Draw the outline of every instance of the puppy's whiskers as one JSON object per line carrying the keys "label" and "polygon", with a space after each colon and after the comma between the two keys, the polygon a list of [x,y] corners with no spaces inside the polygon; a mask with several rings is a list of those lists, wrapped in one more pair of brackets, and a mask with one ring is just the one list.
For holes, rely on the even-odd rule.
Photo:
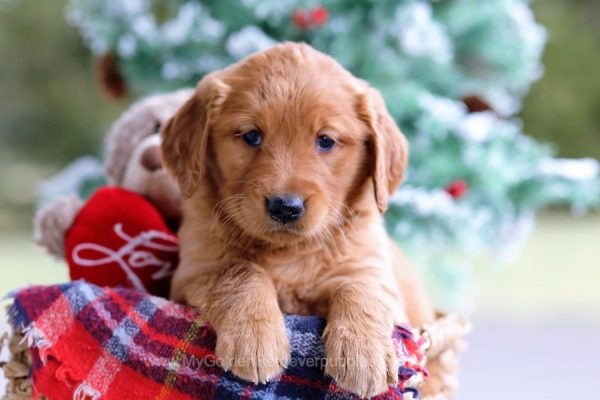
{"label": "puppy's whiskers", "polygon": [[218,222],[224,220],[227,216],[225,212],[225,207],[226,209],[228,203],[232,201],[236,198],[244,195],[237,194],[232,196],[225,198],[217,202],[214,206],[211,213],[211,231],[214,231]]}
{"label": "puppy's whiskers", "polygon": [[223,228],[227,228],[228,234],[224,237],[231,237],[232,234],[237,237],[242,230],[235,224],[235,218],[240,216],[239,207],[240,201],[246,198],[243,194],[237,194],[225,198],[216,203],[213,209],[212,215],[211,232],[218,233],[218,229],[220,224]]}

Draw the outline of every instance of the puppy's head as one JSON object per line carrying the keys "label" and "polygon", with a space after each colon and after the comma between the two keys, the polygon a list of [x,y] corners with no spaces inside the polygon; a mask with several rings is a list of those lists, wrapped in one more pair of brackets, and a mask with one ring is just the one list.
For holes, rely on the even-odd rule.
{"label": "puppy's head", "polygon": [[198,85],[196,93],[169,122],[163,130],[163,155],[167,166],[179,182],[185,196],[192,196],[202,183],[211,182],[218,191],[217,208],[223,220],[235,226],[249,236],[271,242],[293,242],[316,237],[341,224],[354,204],[361,201],[382,212],[386,209],[389,196],[400,183],[407,161],[407,143],[389,114],[379,93],[364,82],[354,77],[331,58],[303,44],[286,43],[256,54],[224,70],[207,75]]}

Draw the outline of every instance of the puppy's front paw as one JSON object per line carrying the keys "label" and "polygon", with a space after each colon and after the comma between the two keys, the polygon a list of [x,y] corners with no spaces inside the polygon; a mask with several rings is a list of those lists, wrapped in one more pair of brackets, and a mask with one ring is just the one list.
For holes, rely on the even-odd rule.
{"label": "puppy's front paw", "polygon": [[289,361],[290,351],[284,323],[281,317],[274,320],[242,320],[230,325],[221,327],[218,332],[216,348],[216,355],[222,367],[231,372],[242,379],[256,383],[265,383],[280,373]]}
{"label": "puppy's front paw", "polygon": [[325,373],[334,378],[339,386],[356,394],[363,398],[368,398],[387,391],[390,385],[396,385],[398,381],[398,363],[391,335],[385,336],[371,329],[360,331],[350,321],[346,322],[335,322],[327,326],[324,337],[327,359]]}

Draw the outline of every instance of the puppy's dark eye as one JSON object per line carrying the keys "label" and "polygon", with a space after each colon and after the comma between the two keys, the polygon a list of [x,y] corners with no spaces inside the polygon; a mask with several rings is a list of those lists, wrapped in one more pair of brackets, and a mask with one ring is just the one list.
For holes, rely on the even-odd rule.
{"label": "puppy's dark eye", "polygon": [[317,137],[316,145],[318,150],[324,152],[330,151],[334,146],[335,145],[335,141],[331,138],[325,135],[321,135]]}
{"label": "puppy's dark eye", "polygon": [[261,145],[262,143],[262,135],[256,130],[252,130],[242,135],[243,138],[245,142],[249,145],[253,147],[257,147]]}

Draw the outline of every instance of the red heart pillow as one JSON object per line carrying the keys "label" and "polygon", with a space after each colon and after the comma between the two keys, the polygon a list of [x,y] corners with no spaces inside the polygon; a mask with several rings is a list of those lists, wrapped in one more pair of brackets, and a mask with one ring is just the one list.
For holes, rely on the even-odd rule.
{"label": "red heart pillow", "polygon": [[115,187],[104,187],[95,192],[82,208],[65,236],[65,257],[69,265],[71,280],[83,279],[96,285],[113,287],[118,286],[129,287],[167,298],[172,275],[178,263],[178,241],[176,235],[170,231],[162,217],[153,204],[137,193]]}

